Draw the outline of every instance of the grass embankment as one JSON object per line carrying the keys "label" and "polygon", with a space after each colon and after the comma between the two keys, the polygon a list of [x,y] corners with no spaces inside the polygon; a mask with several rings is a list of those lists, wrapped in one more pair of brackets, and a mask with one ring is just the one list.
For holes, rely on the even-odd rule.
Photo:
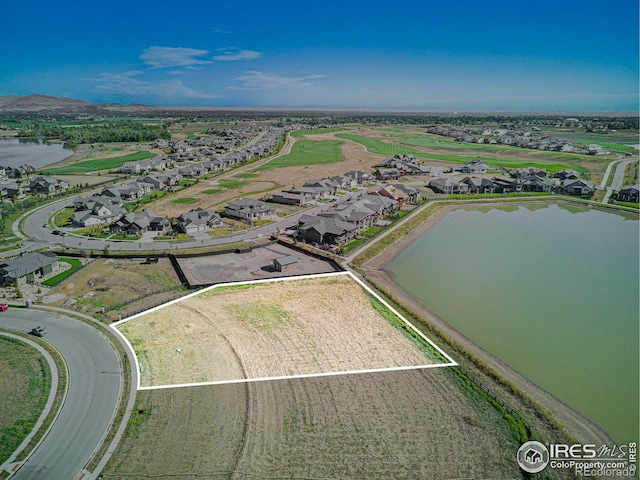
{"label": "grass embankment", "polygon": [[286,155],[280,156],[255,169],[262,170],[293,166],[301,166],[341,162],[345,159],[341,149],[341,142],[332,140],[312,140],[305,137],[308,135],[323,133],[327,131],[317,132],[300,130],[290,134],[295,140],[290,152]]}
{"label": "grass embankment", "polygon": [[[51,374],[46,361],[39,353],[26,344],[12,339],[1,338],[13,343],[0,342],[0,371],[4,371],[0,378],[0,390],[3,394],[0,398],[0,443],[5,450],[0,455],[0,463],[6,460],[15,450],[29,432],[44,408],[51,386]],[[58,387],[53,405],[49,414],[45,419],[41,427],[28,444],[16,457],[16,461],[23,461],[41,439],[56,417],[63,401],[67,383],[66,368],[63,360],[56,349],[47,343],[33,336],[32,340],[38,343],[50,353],[55,362],[58,373]],[[27,357],[33,359],[39,357],[36,375],[37,379],[32,379],[24,369],[25,368],[15,356],[22,348],[28,349]],[[24,418],[19,426],[12,426],[7,420],[7,416],[11,414],[11,409],[17,407]],[[26,382],[31,385],[39,383],[43,394],[38,398],[38,388],[34,391],[20,389],[20,381]],[[8,375],[4,370],[7,361],[13,365]],[[13,334],[29,338],[27,334],[20,332],[12,332]],[[21,434],[20,429],[26,432],[19,440],[16,436]],[[14,375],[20,378],[14,381]],[[37,406],[33,403],[37,400],[39,402]],[[29,415],[36,419],[31,421]],[[15,444],[13,448],[6,445]],[[16,395],[24,397],[20,400]],[[0,478],[4,478],[1,472]],[[7,345],[9,349],[5,352]]]}
{"label": "grass embankment", "polygon": [[7,460],[31,431],[41,414],[46,403],[51,385],[51,372],[44,356],[37,350],[31,346],[12,338],[0,336],[0,389],[3,393],[0,397],[0,464]]}
{"label": "grass embankment", "polygon": [[[493,157],[480,156],[476,154],[463,155],[459,155],[432,153],[425,153],[403,145],[388,143],[379,140],[352,134],[336,134],[335,136],[361,144],[371,153],[391,156],[396,155],[412,155],[419,158],[426,158],[448,162],[461,163],[465,163],[475,159],[479,159],[491,166],[509,168],[519,168],[532,167],[544,169],[550,172],[554,172],[566,169],[573,169],[581,173],[587,173],[588,170],[581,166],[571,163],[565,163],[553,161],[531,161],[519,159],[505,159]],[[474,148],[478,149],[479,145],[461,143],[462,148],[470,150]],[[561,154],[566,158],[572,160],[579,160],[583,158],[576,155],[566,154]],[[519,149],[521,154],[525,149]],[[441,147],[434,143],[434,146]],[[487,153],[480,150],[480,153]]]}
{"label": "grass embankment", "polygon": [[156,154],[146,151],[142,151],[123,156],[82,161],[64,167],[52,168],[46,169],[46,173],[51,175],[72,174],[79,174],[107,170],[118,169],[126,162],[137,161],[142,160],[156,156]]}
{"label": "grass embankment", "polygon": [[59,259],[59,261],[69,264],[72,267],[68,269],[55,276],[48,279],[42,282],[42,284],[47,286],[52,287],[58,284],[81,268],[82,268],[82,263],[77,259],[64,257]]}

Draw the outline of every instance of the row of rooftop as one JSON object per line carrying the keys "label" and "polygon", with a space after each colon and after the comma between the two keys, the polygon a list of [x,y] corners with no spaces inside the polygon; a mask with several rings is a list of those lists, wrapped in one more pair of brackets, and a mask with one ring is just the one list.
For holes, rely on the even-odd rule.
{"label": "row of rooftop", "polygon": [[554,138],[551,135],[529,131],[501,129],[435,126],[427,128],[428,133],[449,137],[461,142],[481,144],[488,144],[507,145],[524,148],[541,150],[594,155],[610,154],[611,152],[598,145],[576,146],[571,141]]}

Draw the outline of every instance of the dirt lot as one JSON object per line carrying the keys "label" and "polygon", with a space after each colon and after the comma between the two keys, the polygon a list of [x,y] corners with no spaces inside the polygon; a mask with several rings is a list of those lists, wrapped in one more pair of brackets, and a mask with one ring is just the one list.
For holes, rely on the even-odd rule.
{"label": "dirt lot", "polygon": [[[354,479],[481,478],[523,478],[515,460],[518,444],[511,435],[505,420],[486,404],[482,405],[471,399],[453,382],[447,368],[441,368],[273,381],[144,391],[138,392],[133,421],[104,472],[114,478],[137,478],[160,473],[177,478],[191,478],[187,473],[203,476],[209,473],[234,471],[279,478],[298,477]],[[251,477],[237,473],[212,477],[237,480]],[[120,477],[118,473],[135,475]]]}
{"label": "dirt lot", "polygon": [[[218,283],[246,281],[287,276],[294,276],[332,272],[336,270],[327,262],[302,254],[283,245],[274,244],[263,248],[255,249],[248,253],[236,253],[189,258],[179,258],[178,262],[186,277],[190,286],[212,285]],[[273,259],[294,254],[299,261],[283,272],[274,271],[271,267]]]}
{"label": "dirt lot", "polygon": [[97,259],[52,289],[43,288],[42,297],[43,303],[74,309],[81,312],[94,313],[98,311],[103,307],[109,307],[157,290],[180,285],[180,281],[169,260],[165,258],[160,258],[157,264],[140,264],[127,259]]}
{"label": "dirt lot", "polygon": [[141,366],[141,386],[150,386],[245,379],[433,364],[438,362],[427,357],[421,349],[373,308],[370,298],[358,283],[348,275],[216,288],[119,324],[117,328],[125,334],[135,349]]}

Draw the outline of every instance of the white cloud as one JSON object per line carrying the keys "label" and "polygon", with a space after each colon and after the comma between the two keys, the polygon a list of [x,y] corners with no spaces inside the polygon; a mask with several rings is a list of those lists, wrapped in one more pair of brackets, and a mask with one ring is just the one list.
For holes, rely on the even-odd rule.
{"label": "white cloud", "polygon": [[212,99],[219,98],[220,95],[195,90],[186,86],[179,80],[170,80],[155,82],[150,82],[141,80],[134,77],[143,72],[131,71],[118,74],[106,73],[101,73],[98,78],[91,79],[99,83],[95,89],[101,92],[123,95],[136,96],[153,96],[159,99],[170,99],[174,100],[185,99]]}
{"label": "white cloud", "polygon": [[145,64],[153,68],[178,67],[186,67],[196,65],[212,63],[209,61],[198,58],[209,54],[208,50],[195,49],[180,47],[169,47],[153,46],[144,50],[139,57]]}
{"label": "white cloud", "polygon": [[312,86],[316,82],[310,81],[315,79],[324,78],[324,75],[317,74],[300,77],[288,77],[277,75],[273,73],[268,73],[256,71],[248,71],[235,79],[242,82],[242,85],[227,87],[236,90],[264,90],[288,88],[302,88]]}
{"label": "white cloud", "polygon": [[220,62],[239,61],[245,61],[254,60],[261,57],[261,53],[257,51],[240,49],[236,48],[229,48],[220,50],[224,53],[214,56],[213,59]]}

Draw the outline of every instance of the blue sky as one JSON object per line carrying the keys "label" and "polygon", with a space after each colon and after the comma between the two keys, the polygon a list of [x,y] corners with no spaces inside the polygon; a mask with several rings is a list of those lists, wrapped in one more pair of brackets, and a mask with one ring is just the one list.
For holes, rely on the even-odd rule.
{"label": "blue sky", "polygon": [[172,2],[142,0],[98,2],[40,1],[19,2],[0,0],[0,95],[22,95],[32,93],[74,97],[91,101],[178,106],[400,109],[638,111],[639,94],[638,0],[474,1],[331,1],[308,3],[272,1],[224,2],[220,0]]}

